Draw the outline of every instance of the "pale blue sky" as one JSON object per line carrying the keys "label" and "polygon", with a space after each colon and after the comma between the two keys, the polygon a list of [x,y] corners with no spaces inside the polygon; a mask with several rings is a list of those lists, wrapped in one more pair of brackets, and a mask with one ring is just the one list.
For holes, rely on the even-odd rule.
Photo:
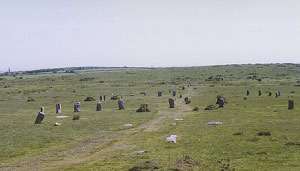
{"label": "pale blue sky", "polygon": [[271,63],[283,62],[300,63],[300,0],[294,0],[79,0],[0,0],[0,58],[1,62],[0,70],[5,70],[9,67],[16,70],[59,67],[72,66],[186,66],[237,63]]}

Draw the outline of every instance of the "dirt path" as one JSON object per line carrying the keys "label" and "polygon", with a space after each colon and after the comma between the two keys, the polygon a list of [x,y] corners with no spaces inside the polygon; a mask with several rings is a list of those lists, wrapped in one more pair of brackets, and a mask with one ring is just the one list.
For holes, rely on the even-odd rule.
{"label": "dirt path", "polygon": [[[7,171],[25,171],[30,170],[34,171],[47,170],[58,170],[61,168],[90,161],[99,160],[99,156],[104,156],[100,154],[107,154],[111,151],[134,148],[134,145],[130,145],[126,144],[126,140],[132,136],[144,132],[152,132],[157,131],[162,127],[164,122],[168,119],[183,118],[189,110],[190,112],[192,108],[188,105],[184,104],[183,99],[176,99],[176,108],[162,111],[159,111],[157,117],[147,122],[142,124],[137,127],[130,129],[123,130],[106,135],[96,135],[86,140],[79,143],[75,146],[63,151],[49,151],[48,153],[40,155],[19,161],[15,164],[6,166],[0,166],[0,170]],[[187,95],[191,95],[190,91],[189,89]]]}

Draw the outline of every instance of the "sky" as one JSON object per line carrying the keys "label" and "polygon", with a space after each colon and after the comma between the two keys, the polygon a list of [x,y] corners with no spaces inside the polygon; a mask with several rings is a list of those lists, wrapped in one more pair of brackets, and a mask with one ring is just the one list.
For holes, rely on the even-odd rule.
{"label": "sky", "polygon": [[9,67],[13,70],[25,70],[45,68],[80,66],[149,66],[154,67],[177,66],[194,66],[248,63],[300,63],[300,0],[294,0],[41,0],[0,0],[0,71],[6,71]]}

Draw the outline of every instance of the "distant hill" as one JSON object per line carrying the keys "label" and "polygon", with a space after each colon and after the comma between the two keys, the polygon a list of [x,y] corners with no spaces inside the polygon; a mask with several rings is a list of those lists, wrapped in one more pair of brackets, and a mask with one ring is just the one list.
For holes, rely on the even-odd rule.
{"label": "distant hill", "polygon": [[188,77],[201,78],[207,81],[213,81],[232,80],[245,79],[260,80],[269,78],[272,79],[284,79],[295,78],[300,79],[300,64],[286,63],[281,63],[279,64],[239,64],[225,65],[205,66],[183,67],[167,67],[163,68],[131,67],[93,67],[89,66],[85,67],[71,67],[63,68],[43,69],[27,71],[21,71],[9,73],[8,72],[0,74],[1,76],[8,75],[14,75],[12,76],[21,75],[32,75],[54,73],[74,73],[82,71],[106,71],[125,70],[132,69],[130,70],[139,69],[151,69],[159,71],[171,72],[175,72],[184,71],[183,74]]}

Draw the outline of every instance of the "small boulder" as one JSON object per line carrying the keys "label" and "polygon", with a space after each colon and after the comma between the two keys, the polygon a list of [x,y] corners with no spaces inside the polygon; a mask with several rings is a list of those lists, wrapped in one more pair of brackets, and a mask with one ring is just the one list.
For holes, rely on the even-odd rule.
{"label": "small boulder", "polygon": [[141,103],[140,108],[137,109],[136,112],[150,112],[150,109],[148,108],[148,104],[142,104]]}

